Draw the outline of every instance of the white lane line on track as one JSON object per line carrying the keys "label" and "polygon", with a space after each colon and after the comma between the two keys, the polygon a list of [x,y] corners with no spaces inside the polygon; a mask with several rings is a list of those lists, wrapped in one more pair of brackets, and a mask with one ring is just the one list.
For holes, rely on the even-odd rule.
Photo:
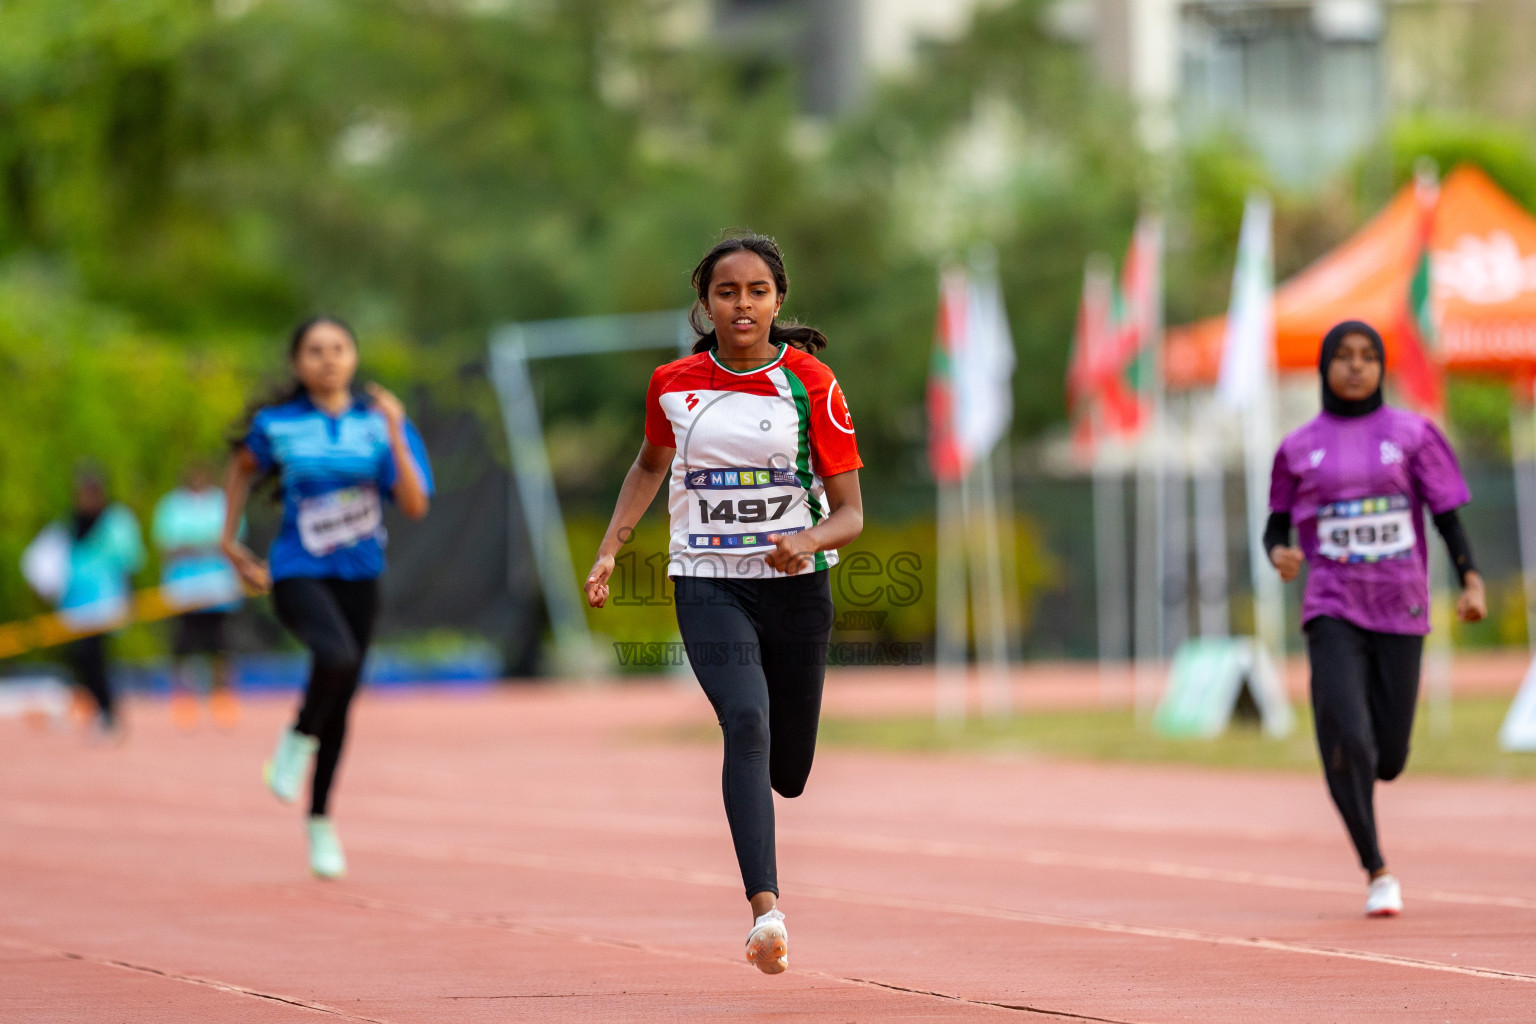
{"label": "white lane line on track", "polygon": [[[867,906],[974,917],[1126,935],[1337,958],[1482,978],[1536,983],[1536,975],[1357,950],[1258,937],[1246,937],[1189,929],[1144,925],[946,901],[914,899],[813,884],[796,885],[796,895]],[[365,839],[349,843],[378,852],[431,860],[468,862],[590,874],[634,880],[668,881],[717,888],[739,889],[738,878],[717,873],[617,862],[577,855],[558,856],[415,841]]]}
{"label": "white lane line on track", "polygon": [[932,990],[918,989],[871,980],[848,977],[837,979],[850,983],[893,991],[932,997],[975,1006],[982,1006],[1073,1020],[1096,1022],[1103,1024],[1133,1024],[1133,1022],[1120,1018],[1110,1018],[1050,1009],[1023,1004],[1013,1004],[996,1001],[975,999]]}
{"label": "white lane line on track", "polygon": [[156,967],[104,956],[78,953],[0,935],[0,945],[56,958],[149,975],[173,981],[211,989],[219,992],[287,1005],[363,1024],[393,1024],[387,1020],[358,1016],[319,1002],[257,990],[235,984],[193,975],[188,975]]}
{"label": "white lane line on track", "polygon": [[[332,890],[286,887],[285,893],[296,900],[400,914],[444,924],[501,930],[532,937],[560,939],[573,942],[636,951],[692,963],[728,964],[736,968],[745,966],[740,960],[575,931],[528,924],[495,914],[465,914],[432,907],[401,903]],[[1027,1005],[972,998],[940,991],[920,989],[867,979],[842,976],[819,970],[795,968],[796,975],[903,994],[937,999],[992,1009],[1104,1024],[1141,1024],[1124,1018],[1108,1018]]]}
{"label": "white lane line on track", "polygon": [[[945,858],[958,858],[1149,875],[1298,891],[1358,894],[1360,884],[1186,864],[1177,862],[952,841],[937,841],[852,832],[832,832],[781,825],[778,830],[780,846],[796,845]],[[608,833],[643,833],[674,838],[716,838],[719,824],[679,815],[664,815],[629,812],[599,812],[551,808],[512,807],[495,810],[503,820]],[[1413,887],[1412,899],[1452,904],[1536,910],[1536,898],[1461,892]],[[439,805],[426,799],[393,797],[375,802],[406,818],[417,809],[442,811]],[[1456,853],[1489,852],[1457,847]],[[1515,856],[1511,849],[1497,851],[1499,856]],[[1398,841],[1395,848],[1412,845]],[[1230,838],[1223,833],[1214,839]]]}
{"label": "white lane line on track", "polygon": [[[816,833],[787,829],[781,834],[791,842],[872,852],[986,860],[1043,867],[1056,867],[1138,874],[1290,890],[1356,894],[1360,885],[1268,873],[1209,867],[1174,862],[1026,848],[1011,849],[949,841],[917,840],[854,834]],[[1413,888],[1412,899],[1455,904],[1536,910],[1536,899],[1514,896],[1502,896]]]}
{"label": "white lane line on track", "polygon": [[[1043,867],[1135,874],[1293,891],[1358,894],[1358,884],[1154,860],[1028,848],[1010,848],[942,840],[924,840],[864,834],[780,828],[780,844],[939,858],[983,860]],[[183,820],[162,814],[115,819],[109,826],[98,815],[45,805],[15,803],[0,807],[0,812],[18,823],[117,832],[131,827],[181,835]],[[677,838],[715,838],[720,827],[663,816],[620,814],[624,833],[642,832]],[[1412,900],[1458,905],[1536,910],[1536,898],[1415,888],[1410,893]],[[509,807],[502,812],[504,818],[615,832],[614,824],[603,825],[615,817],[591,813]],[[254,838],[267,835],[270,830],[231,820],[225,829]]]}

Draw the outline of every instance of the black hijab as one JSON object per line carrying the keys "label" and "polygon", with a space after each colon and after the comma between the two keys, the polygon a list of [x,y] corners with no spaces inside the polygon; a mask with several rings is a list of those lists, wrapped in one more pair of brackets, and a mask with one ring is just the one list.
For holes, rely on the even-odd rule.
{"label": "black hijab", "polygon": [[1385,350],[1381,337],[1375,329],[1364,322],[1351,320],[1339,323],[1328,332],[1322,343],[1319,360],[1319,371],[1322,378],[1322,406],[1325,411],[1343,417],[1358,417],[1374,411],[1382,406],[1384,400],[1381,381],[1373,394],[1365,398],[1357,400],[1346,400],[1336,395],[1328,385],[1328,368],[1344,338],[1352,333],[1365,336],[1374,348],[1382,367],[1382,382],[1385,375]]}

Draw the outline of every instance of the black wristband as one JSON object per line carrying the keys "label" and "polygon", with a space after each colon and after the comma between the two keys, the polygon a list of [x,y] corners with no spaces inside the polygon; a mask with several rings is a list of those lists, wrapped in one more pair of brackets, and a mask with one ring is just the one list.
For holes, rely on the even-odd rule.
{"label": "black wristband", "polygon": [[1276,547],[1290,547],[1291,516],[1289,512],[1272,511],[1266,523],[1262,541],[1266,556],[1269,556]]}
{"label": "black wristband", "polygon": [[1477,570],[1471,548],[1456,510],[1452,509],[1433,516],[1434,525],[1442,537],[1461,585],[1465,588],[1467,575]]}

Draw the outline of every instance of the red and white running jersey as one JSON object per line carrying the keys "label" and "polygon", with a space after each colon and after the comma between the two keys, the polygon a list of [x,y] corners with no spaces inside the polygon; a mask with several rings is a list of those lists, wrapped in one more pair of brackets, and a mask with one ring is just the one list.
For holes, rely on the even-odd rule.
{"label": "red and white running jersey", "polygon": [[[764,556],[774,546],[768,536],[808,529],[830,513],[821,479],[861,467],[852,421],[841,389],[829,368],[810,354],[785,344],[775,359],[751,371],[735,371],[721,364],[712,351],[691,355],[660,367],[652,375],[647,396],[645,437],[654,445],[675,448],[668,502],[671,524],[668,574],[730,578],[767,578],[787,575],[769,567]],[[825,569],[837,563],[836,551],[816,553],[814,569]]]}

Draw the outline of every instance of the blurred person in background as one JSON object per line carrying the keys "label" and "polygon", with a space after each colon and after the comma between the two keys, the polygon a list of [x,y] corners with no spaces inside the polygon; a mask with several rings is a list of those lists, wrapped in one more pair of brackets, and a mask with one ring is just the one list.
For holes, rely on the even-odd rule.
{"label": "blurred person in background", "polygon": [[[1310,689],[1318,746],[1330,794],[1345,824],[1368,879],[1366,915],[1383,917],[1399,915],[1403,906],[1400,883],[1388,870],[1379,845],[1374,806],[1374,784],[1397,778],[1406,765],[1418,693],[1423,642],[1431,627],[1425,508],[1443,538],[1463,588],[1456,610],[1462,621],[1475,622],[1487,615],[1484,588],[1456,510],[1471,499],[1453,450],[1441,431],[1425,417],[1383,404],[1385,353],[1380,335],[1366,323],[1346,320],[1329,331],[1321,346],[1322,412],[1283,440],[1274,460],[1269,519],[1262,543],[1283,581],[1295,580],[1304,561],[1310,566],[1302,608],[1311,672]],[[1300,533],[1299,548],[1289,542],[1293,516]]]}
{"label": "blurred person in background", "polygon": [[97,466],[86,463],[76,468],[71,512],[45,527],[22,554],[22,572],[32,587],[55,606],[68,627],[88,634],[72,642],[64,651],[78,683],[95,704],[94,733],[99,738],[113,740],[122,738],[120,717],[110,678],[107,632],[124,622],[130,611],[131,576],[143,568],[146,554],[138,520],[126,506],[110,501],[105,475]]}
{"label": "blurred person in background", "polygon": [[[226,509],[221,546],[248,588],[261,593],[270,589],[278,619],[311,651],[311,667],[297,719],[282,735],[263,775],[270,790],[283,802],[295,802],[312,767],[308,831],[310,872],[319,878],[340,878],[346,873],[345,856],[328,813],[328,800],[345,739],[348,714],[368,650],[379,603],[379,579],[386,567],[382,499],[392,499],[409,519],[425,517],[434,485],[425,447],[399,399],[377,384],[368,385],[368,399],[355,396],[351,389],[358,362],[358,348],[351,328],[333,317],[316,317],[300,323],[289,336],[288,355],[293,382],[276,400],[256,407],[230,461],[225,480]],[[283,506],[281,528],[264,561],[238,540],[240,522],[253,482],[275,479]]]}
{"label": "blurred person in background", "polygon": [[209,465],[199,462],[188,468],[183,485],[163,496],[154,512],[151,535],[160,557],[163,591],[177,604],[198,606],[175,620],[172,643],[173,659],[171,713],[174,724],[184,731],[195,728],[198,718],[193,659],[206,658],[209,672],[209,712],[218,727],[231,730],[238,722],[239,708],[233,687],[232,666],[227,654],[227,624],[231,614],[239,608],[241,591],[238,577],[220,546],[225,516],[224,491],[215,487]]}

